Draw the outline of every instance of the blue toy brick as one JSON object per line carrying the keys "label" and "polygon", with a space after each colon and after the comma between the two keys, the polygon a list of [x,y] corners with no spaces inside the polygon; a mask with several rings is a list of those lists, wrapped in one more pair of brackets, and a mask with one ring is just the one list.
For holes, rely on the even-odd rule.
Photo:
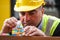
{"label": "blue toy brick", "polygon": [[21,28],[20,32],[24,32],[23,28],[22,30]]}

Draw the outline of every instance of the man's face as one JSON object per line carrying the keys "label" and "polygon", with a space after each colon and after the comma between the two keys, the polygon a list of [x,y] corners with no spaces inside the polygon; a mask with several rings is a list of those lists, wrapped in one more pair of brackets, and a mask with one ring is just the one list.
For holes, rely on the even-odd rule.
{"label": "man's face", "polygon": [[23,25],[26,26],[37,26],[40,22],[42,18],[43,14],[43,10],[42,12],[43,8],[39,8],[34,10],[26,12],[21,12],[19,13],[20,19],[21,20]]}

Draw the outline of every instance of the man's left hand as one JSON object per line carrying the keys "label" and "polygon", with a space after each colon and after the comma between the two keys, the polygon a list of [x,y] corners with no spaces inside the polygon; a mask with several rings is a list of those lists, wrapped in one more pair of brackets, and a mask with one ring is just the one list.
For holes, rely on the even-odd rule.
{"label": "man's left hand", "polygon": [[25,34],[25,36],[46,36],[44,32],[43,32],[39,29],[34,26],[27,26],[24,28]]}

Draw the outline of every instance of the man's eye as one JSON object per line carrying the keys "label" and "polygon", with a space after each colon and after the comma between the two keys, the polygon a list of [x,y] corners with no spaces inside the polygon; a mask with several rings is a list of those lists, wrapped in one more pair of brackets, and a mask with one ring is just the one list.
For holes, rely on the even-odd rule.
{"label": "man's eye", "polygon": [[36,13],[34,12],[30,12],[29,15],[34,15]]}

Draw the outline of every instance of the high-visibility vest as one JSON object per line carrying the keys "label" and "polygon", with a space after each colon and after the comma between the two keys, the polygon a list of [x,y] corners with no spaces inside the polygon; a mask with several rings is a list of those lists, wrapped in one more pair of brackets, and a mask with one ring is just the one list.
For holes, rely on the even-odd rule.
{"label": "high-visibility vest", "polygon": [[55,30],[60,22],[60,19],[59,19],[55,17],[44,14],[43,17],[42,28],[42,30],[46,35],[51,36],[52,36]]}

